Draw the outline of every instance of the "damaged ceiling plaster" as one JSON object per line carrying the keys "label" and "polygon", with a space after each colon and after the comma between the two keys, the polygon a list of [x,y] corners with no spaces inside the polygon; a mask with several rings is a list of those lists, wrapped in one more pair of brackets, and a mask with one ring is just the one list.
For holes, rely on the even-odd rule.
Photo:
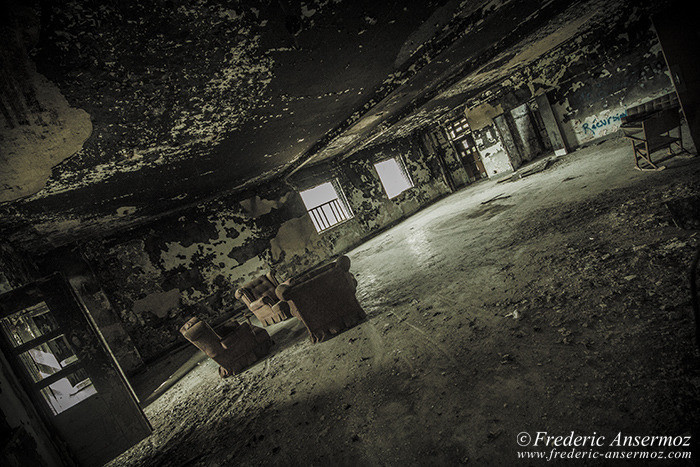
{"label": "damaged ceiling plaster", "polygon": [[[408,135],[431,124],[528,63],[551,53],[561,44],[600,28],[612,28],[604,20],[622,1],[505,0],[380,2],[331,0],[297,1],[186,2],[163,0],[146,3],[64,0],[13,5],[3,19],[3,35],[12,38],[1,47],[3,90],[0,129],[0,231],[16,243],[41,248],[142,223],[221,194],[248,190],[265,181],[284,178],[300,168],[351,156],[361,149]],[[243,207],[254,215],[272,208],[259,203]]]}

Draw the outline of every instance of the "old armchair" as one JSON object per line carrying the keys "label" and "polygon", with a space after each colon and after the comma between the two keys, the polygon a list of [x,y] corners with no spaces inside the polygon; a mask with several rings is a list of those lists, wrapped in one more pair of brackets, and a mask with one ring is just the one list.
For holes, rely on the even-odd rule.
{"label": "old armchair", "polygon": [[267,274],[259,277],[245,284],[235,292],[235,297],[247,305],[248,309],[256,316],[263,326],[268,326],[278,322],[283,321],[292,317],[289,306],[286,302],[279,300],[275,292],[279,282],[273,270],[272,271]]}
{"label": "old armchair", "polygon": [[295,316],[307,329],[310,339],[313,343],[325,340],[342,331],[353,326],[367,316],[355,296],[357,281],[349,271],[350,259],[346,256],[341,256],[336,260],[280,284],[273,272],[249,282],[236,291],[235,297],[244,302],[265,327]]}
{"label": "old armchair", "polygon": [[185,323],[180,330],[183,336],[220,365],[219,373],[222,378],[239,373],[262,357],[268,354],[272,343],[269,334],[264,329],[244,323],[240,324],[234,320],[228,321],[220,330],[223,338],[206,323],[195,317]]}
{"label": "old armchair", "polygon": [[279,285],[276,289],[277,298],[288,304],[292,315],[299,319],[306,326],[311,342],[318,342],[329,338],[345,329],[352,327],[365,318],[366,314],[358,302],[355,294],[357,282],[354,277],[349,271],[350,265],[350,259],[346,256],[341,256],[336,260]]}

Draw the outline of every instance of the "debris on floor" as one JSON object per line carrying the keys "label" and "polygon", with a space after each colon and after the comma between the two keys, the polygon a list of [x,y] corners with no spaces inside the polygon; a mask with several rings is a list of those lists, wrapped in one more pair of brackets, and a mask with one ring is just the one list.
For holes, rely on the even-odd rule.
{"label": "debris on floor", "polygon": [[[646,175],[631,169],[626,145],[613,141],[563,156],[531,184],[529,178],[503,186],[493,180],[456,193],[348,253],[357,282],[358,299],[367,313],[367,320],[333,339],[312,346],[305,338],[303,326],[288,321],[274,325],[269,332],[277,344],[271,355],[240,375],[219,381],[209,360],[192,371],[145,409],[156,430],[153,435],[112,462],[111,466],[297,464],[401,465],[418,463],[483,465],[517,457],[517,433],[545,428],[551,432],[682,434],[697,430],[700,413],[700,370],[686,273],[700,239],[691,209],[682,208],[674,218],[669,209],[700,193],[700,163]],[[471,213],[499,204],[480,202],[507,196],[512,207],[473,217]]]}

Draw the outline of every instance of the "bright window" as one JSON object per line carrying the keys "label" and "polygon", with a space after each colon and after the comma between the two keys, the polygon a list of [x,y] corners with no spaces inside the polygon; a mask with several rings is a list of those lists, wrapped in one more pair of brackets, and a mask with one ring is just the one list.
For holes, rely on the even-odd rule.
{"label": "bright window", "polygon": [[375,168],[379,176],[381,182],[387,194],[390,199],[395,197],[414,186],[402,162],[396,158],[392,158],[375,164]]}
{"label": "bright window", "polygon": [[318,232],[324,231],[337,224],[350,218],[350,211],[345,202],[341,198],[333,182],[327,182],[307,190],[301,191],[300,194],[315,227]]}

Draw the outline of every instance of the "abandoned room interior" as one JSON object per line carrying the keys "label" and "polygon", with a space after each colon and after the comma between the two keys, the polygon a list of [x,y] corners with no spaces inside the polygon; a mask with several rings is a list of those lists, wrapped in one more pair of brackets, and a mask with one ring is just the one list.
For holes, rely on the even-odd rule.
{"label": "abandoned room interior", "polygon": [[640,0],[152,0],[140,2],[95,0],[31,0],[6,3],[0,16],[0,429],[2,466],[69,465],[153,466],[268,465],[558,465],[577,459],[587,465],[657,461],[659,465],[694,465],[700,433],[700,370],[694,288],[700,225],[698,20],[683,2]]}

